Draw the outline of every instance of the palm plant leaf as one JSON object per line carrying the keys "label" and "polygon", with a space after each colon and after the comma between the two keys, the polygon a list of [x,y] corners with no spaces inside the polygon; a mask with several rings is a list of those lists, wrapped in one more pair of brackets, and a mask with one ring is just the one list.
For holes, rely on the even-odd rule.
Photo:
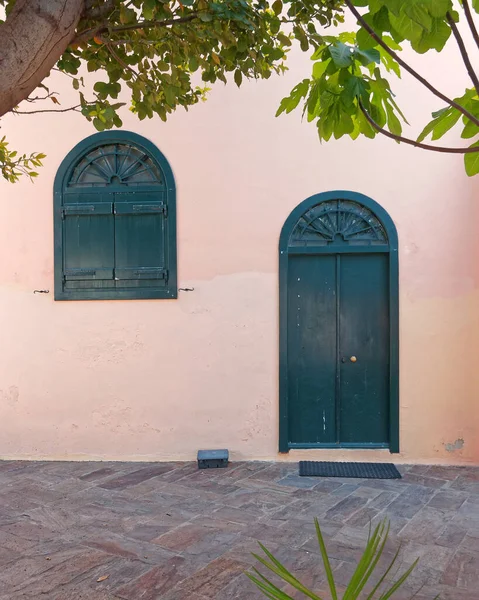
{"label": "palm plant leaf", "polygon": [[[383,554],[389,534],[390,528],[386,521],[383,521],[370,531],[365,549],[350,580],[341,600],[358,600],[366,585],[371,579],[377,570],[378,564]],[[264,545],[259,544],[265,556],[253,555],[257,561],[282,580],[311,600],[323,600],[320,596],[302,584]],[[418,562],[417,560],[383,592],[379,592],[397,561],[400,552],[399,548],[386,569],[367,596],[366,600],[388,600],[392,598],[405,582],[411,574]],[[291,596],[282,590],[256,569],[254,569],[254,573],[245,573],[249,578],[269,600],[294,600]],[[335,579],[318,519],[314,519],[314,523],[323,565],[331,595],[331,600],[339,600]],[[438,596],[433,600],[440,600]]]}
{"label": "palm plant leaf", "polygon": [[324,600],[310,590],[309,590],[282,565],[261,543],[260,546],[265,554],[270,558],[271,562],[256,554],[252,554],[259,562],[286,582],[293,586],[297,590],[303,593],[304,595],[312,600]]}
{"label": "palm plant leaf", "polygon": [[324,567],[326,574],[332,597],[332,600],[338,600],[336,588],[334,580],[334,575],[330,563],[326,548],[320,527],[319,522],[317,518],[314,519],[316,531],[317,536]]}

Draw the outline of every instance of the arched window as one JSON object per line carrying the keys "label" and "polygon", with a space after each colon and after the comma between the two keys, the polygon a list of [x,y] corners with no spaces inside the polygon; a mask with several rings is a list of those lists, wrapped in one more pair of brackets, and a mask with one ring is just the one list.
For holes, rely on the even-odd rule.
{"label": "arched window", "polygon": [[67,300],[177,298],[176,247],[176,217],[175,184],[172,171],[165,157],[152,143],[137,134],[120,131],[99,133],[89,137],[77,145],[64,159],[57,173],[54,188],[55,252],[55,300]]}

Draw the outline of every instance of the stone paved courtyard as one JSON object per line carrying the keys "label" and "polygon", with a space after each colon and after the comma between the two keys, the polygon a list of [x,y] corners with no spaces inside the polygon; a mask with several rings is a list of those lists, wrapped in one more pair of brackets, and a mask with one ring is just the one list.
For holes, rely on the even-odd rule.
{"label": "stone paved courtyard", "polygon": [[225,600],[262,598],[244,574],[255,562],[251,555],[260,540],[291,568],[305,584],[313,585],[318,593],[326,589],[313,524],[314,515],[320,518],[339,585],[346,583],[368,535],[369,526],[385,516],[391,520],[391,541],[385,550],[388,558],[400,543],[403,566],[420,556],[420,562],[404,591],[393,599],[404,600],[425,583],[415,600],[432,600],[439,592],[443,600],[479,600],[479,469],[425,466],[401,467],[402,481],[372,480],[307,479],[297,477],[297,465],[281,463],[232,463],[228,469],[198,471],[194,463],[116,463],[0,462],[0,600],[19,598],[122,600]]}

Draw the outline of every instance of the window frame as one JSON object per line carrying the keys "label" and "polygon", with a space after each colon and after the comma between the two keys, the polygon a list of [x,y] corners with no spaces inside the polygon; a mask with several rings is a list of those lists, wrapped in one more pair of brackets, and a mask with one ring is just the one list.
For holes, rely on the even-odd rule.
{"label": "window frame", "polygon": [[[135,133],[127,131],[110,131],[93,134],[80,142],[65,156],[59,167],[54,182],[54,300],[116,300],[139,299],[174,299],[178,298],[177,273],[176,189],[173,172],[168,161],[161,151],[149,140]],[[167,208],[165,250],[167,257],[165,266],[168,270],[168,281],[165,289],[140,288],[117,290],[108,289],[100,290],[64,290],[63,281],[64,261],[63,222],[62,213],[64,192],[74,169],[85,155],[101,146],[121,143],[130,144],[143,151],[154,161],[164,176],[165,184],[163,190],[165,194],[165,203]],[[85,193],[104,192],[113,193],[138,192],[154,192],[159,190],[153,185],[143,184],[130,187],[120,184],[112,184],[102,187],[85,187]]]}

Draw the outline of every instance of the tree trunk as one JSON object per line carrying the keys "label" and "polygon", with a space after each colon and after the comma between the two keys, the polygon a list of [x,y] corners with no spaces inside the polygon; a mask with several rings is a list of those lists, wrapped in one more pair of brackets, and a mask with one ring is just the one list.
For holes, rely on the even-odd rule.
{"label": "tree trunk", "polygon": [[76,27],[84,9],[84,0],[18,0],[4,23],[0,25],[0,116],[4,115],[29,96],[49,73],[74,37]]}

